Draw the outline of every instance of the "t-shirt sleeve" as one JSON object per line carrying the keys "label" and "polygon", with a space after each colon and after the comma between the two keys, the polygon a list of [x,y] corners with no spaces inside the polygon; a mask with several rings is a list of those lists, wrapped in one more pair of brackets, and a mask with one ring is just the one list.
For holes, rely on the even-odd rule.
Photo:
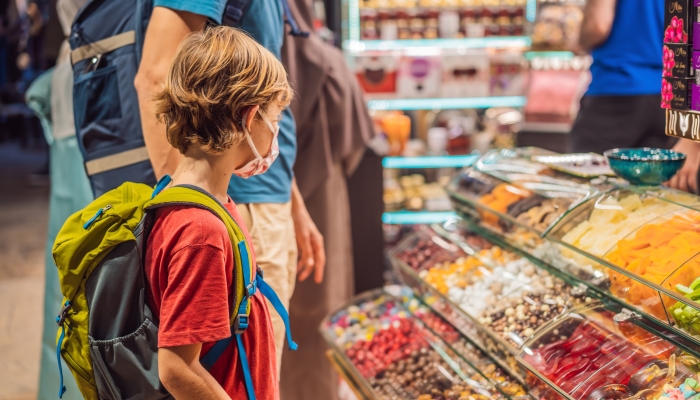
{"label": "t-shirt sleeve", "polygon": [[159,347],[169,347],[201,343],[213,342],[230,336],[227,276],[224,249],[205,243],[187,245],[180,249],[171,257],[168,267],[168,285],[162,295],[160,312]]}
{"label": "t-shirt sleeve", "polygon": [[153,5],[180,11],[184,11],[205,16],[213,20],[221,25],[223,12],[227,1],[225,0],[155,0]]}

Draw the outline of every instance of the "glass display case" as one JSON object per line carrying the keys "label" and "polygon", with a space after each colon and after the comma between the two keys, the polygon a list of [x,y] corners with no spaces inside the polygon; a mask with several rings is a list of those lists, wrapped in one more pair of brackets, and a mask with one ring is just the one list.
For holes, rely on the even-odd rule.
{"label": "glass display case", "polygon": [[472,399],[476,400],[495,399],[521,399],[530,398],[523,387],[486,357],[455,329],[411,296],[402,296],[398,287],[393,294],[383,290],[377,290],[361,295],[332,314],[322,323],[321,332],[333,351],[335,357],[355,371],[353,379],[363,388],[362,393],[369,393],[368,398],[385,399]]}
{"label": "glass display case", "polygon": [[[571,176],[538,161],[538,149],[491,152],[453,178],[446,189],[458,215],[439,225],[417,225],[386,253],[394,272],[409,292],[375,292],[355,300],[327,319],[323,329],[337,359],[358,376],[363,388],[375,398],[443,399],[514,398],[527,394],[533,399],[640,399],[655,400],[700,398],[700,217],[700,197],[661,187],[637,187],[606,177]],[[420,362],[423,350],[433,358],[424,363],[443,366],[429,383],[415,384],[415,376],[395,371]]]}
{"label": "glass display case", "polygon": [[596,178],[585,183],[578,177],[570,177],[569,184],[563,184],[566,175],[549,176],[557,190],[542,190],[541,186],[526,185],[537,180],[520,176],[537,177],[550,169],[546,165],[533,161],[532,150],[493,152],[481,158],[473,167],[465,169],[451,182],[447,189],[457,210],[470,225],[495,236],[506,245],[511,246],[580,281],[601,294],[654,318],[700,343],[697,330],[691,327],[700,297],[693,292],[700,287],[700,268],[695,259],[700,252],[700,197],[662,187],[648,188],[636,187],[605,178]]}
{"label": "glass display case", "polygon": [[697,359],[687,357],[672,344],[642,329],[629,321],[618,322],[614,314],[597,304],[589,304],[572,310],[547,326],[523,347],[521,357],[530,370],[529,382],[534,395],[544,398],[550,398],[546,393],[551,392],[552,386],[543,383],[542,375],[563,394],[575,399],[614,399],[631,398],[656,399],[663,393],[665,385],[677,386],[686,379],[693,376],[693,370],[697,369]]}

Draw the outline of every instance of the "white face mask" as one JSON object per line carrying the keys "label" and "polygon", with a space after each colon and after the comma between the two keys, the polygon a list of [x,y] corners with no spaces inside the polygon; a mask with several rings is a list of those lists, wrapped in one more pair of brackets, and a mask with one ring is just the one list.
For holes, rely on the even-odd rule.
{"label": "white face mask", "polygon": [[264,114],[260,110],[260,114],[263,120],[273,134],[273,140],[269,154],[264,158],[260,156],[253,142],[248,129],[245,125],[245,121],[247,120],[248,112],[245,113],[243,117],[243,127],[247,141],[255,157],[256,158],[242,167],[235,170],[233,174],[242,178],[246,179],[252,176],[261,174],[267,171],[279,154],[278,136],[279,126],[276,130]]}

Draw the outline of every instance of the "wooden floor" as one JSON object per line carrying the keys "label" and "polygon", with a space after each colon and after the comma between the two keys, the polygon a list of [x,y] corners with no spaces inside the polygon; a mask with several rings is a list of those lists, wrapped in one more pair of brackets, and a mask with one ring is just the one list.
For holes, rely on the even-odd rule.
{"label": "wooden floor", "polygon": [[17,146],[0,145],[0,389],[0,400],[24,400],[35,399],[37,395],[41,336],[42,332],[44,269],[44,253],[48,216],[48,186],[29,186],[27,175],[41,167],[47,161],[41,152],[23,150]]}

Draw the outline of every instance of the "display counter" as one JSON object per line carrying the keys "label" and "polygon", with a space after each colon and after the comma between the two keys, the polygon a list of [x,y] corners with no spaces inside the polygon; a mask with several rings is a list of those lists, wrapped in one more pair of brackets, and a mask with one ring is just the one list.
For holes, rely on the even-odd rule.
{"label": "display counter", "polygon": [[[458,216],[441,225],[420,225],[387,253],[392,269],[405,286],[402,293],[374,292],[354,301],[330,317],[322,329],[336,352],[362,377],[364,387],[377,398],[435,399],[508,398],[527,396],[536,399],[676,399],[676,391],[696,395],[700,361],[700,197],[661,187],[635,187],[605,174],[605,166],[593,155],[570,159],[532,148],[488,153],[453,177],[447,189]],[[441,369],[432,384],[398,383],[399,391],[386,378],[391,364],[419,362],[423,351],[437,364],[445,362],[453,379],[444,380]]]}

